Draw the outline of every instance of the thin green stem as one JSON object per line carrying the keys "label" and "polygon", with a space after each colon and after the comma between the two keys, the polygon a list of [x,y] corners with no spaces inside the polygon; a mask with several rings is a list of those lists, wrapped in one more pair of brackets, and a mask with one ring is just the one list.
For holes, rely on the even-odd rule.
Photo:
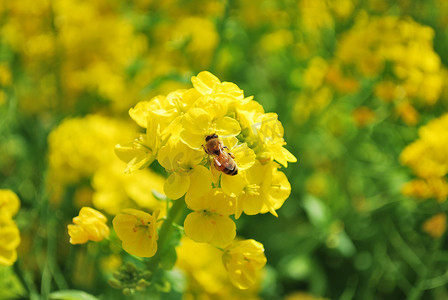
{"label": "thin green stem", "polygon": [[29,275],[25,274],[25,271],[21,268],[20,264],[20,260],[13,265],[14,271],[17,277],[27,292],[28,294],[29,299],[35,300],[40,298],[35,285],[32,279]]}
{"label": "thin green stem", "polygon": [[224,40],[224,34],[225,26],[230,14],[230,8],[232,4],[232,0],[229,0],[225,1],[225,6],[224,13],[221,20],[219,22],[216,27],[217,27],[217,31],[219,36],[219,39],[218,44],[214,52],[210,63],[209,70],[213,73],[218,61],[219,55],[219,53],[224,43],[223,38]]}
{"label": "thin green stem", "polygon": [[418,278],[414,287],[409,294],[406,300],[416,300],[421,298],[424,291],[428,289],[427,285],[428,281],[428,277],[431,276],[430,271],[432,271],[436,260],[437,254],[440,253],[440,249],[443,244],[443,238],[439,238],[434,241],[431,246],[430,253],[431,253],[428,259],[425,263],[425,268],[423,268],[421,272],[418,273]]}
{"label": "thin green stem", "polygon": [[157,268],[164,254],[166,245],[165,244],[172,231],[175,227],[174,225],[177,219],[179,218],[185,207],[185,201],[184,197],[180,198],[180,199],[173,201],[173,205],[169,211],[168,215],[161,228],[159,232],[158,246],[158,250],[154,257],[149,261],[148,265],[148,269],[152,271]]}

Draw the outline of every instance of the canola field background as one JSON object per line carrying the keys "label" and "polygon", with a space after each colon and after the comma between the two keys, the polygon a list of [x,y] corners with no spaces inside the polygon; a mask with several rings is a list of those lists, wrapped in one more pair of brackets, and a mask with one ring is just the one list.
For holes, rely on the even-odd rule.
{"label": "canola field background", "polygon": [[[0,2],[0,299],[285,299],[289,300],[356,299],[448,299],[448,252],[446,236],[448,181],[448,2],[441,0],[312,0],[216,0],[204,1],[164,0],[17,0]],[[153,258],[142,258],[124,250],[111,221],[126,207],[151,213],[157,220],[149,227],[162,237],[163,225],[174,220],[170,215],[180,200],[168,200],[164,194],[170,167],[156,161],[147,168],[126,174],[126,165],[114,152],[115,145],[134,140],[137,132],[146,132],[133,121],[139,118],[128,112],[140,102],[181,89],[192,89],[191,77],[208,70],[223,82],[232,82],[263,106],[265,113],[276,113],[284,129],[284,147],[298,160],[288,159],[287,167],[276,157],[255,158],[262,162],[277,161],[282,172],[291,185],[289,197],[271,210],[258,210],[256,215],[231,216],[240,239],[253,239],[262,244],[267,264],[249,276],[250,287],[236,285],[219,247],[194,242],[197,232],[184,234],[183,220],[193,209],[184,208],[170,230],[163,232],[165,247]],[[101,212],[111,236],[103,240],[71,245],[67,227],[85,206]],[[255,196],[258,185],[248,185],[243,192]],[[248,105],[245,114],[258,109]],[[287,182],[278,179],[278,185],[287,186]],[[229,190],[238,183],[226,183]]]}

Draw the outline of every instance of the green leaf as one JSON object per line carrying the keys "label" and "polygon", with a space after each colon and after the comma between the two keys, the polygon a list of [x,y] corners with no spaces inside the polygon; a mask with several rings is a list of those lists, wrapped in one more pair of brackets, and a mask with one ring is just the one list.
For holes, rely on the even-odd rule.
{"label": "green leaf", "polygon": [[57,291],[50,294],[50,299],[59,300],[98,300],[98,298],[92,295],[82,291],[78,290],[60,290],[62,291]]}
{"label": "green leaf", "polygon": [[307,195],[303,201],[303,206],[307,214],[311,224],[317,227],[322,228],[328,226],[330,219],[330,212],[327,206],[319,199],[311,195]]}

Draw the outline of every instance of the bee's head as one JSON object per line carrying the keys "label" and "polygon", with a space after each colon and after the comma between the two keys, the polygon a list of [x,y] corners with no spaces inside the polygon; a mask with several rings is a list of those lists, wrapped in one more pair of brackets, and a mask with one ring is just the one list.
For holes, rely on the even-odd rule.
{"label": "bee's head", "polygon": [[217,138],[218,138],[218,136],[215,132],[215,134],[213,134],[206,136],[205,140],[207,143],[210,139]]}

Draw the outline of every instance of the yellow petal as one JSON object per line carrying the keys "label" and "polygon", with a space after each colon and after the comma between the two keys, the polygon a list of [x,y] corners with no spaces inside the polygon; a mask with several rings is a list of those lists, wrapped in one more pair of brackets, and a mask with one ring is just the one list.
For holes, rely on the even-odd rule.
{"label": "yellow petal", "polygon": [[268,193],[271,198],[274,202],[274,209],[279,209],[282,205],[285,200],[289,197],[291,190],[291,186],[285,174],[282,172],[275,169],[273,175],[271,185],[270,185]]}
{"label": "yellow petal", "polygon": [[224,216],[228,216],[235,213],[235,202],[236,198],[230,196],[223,192],[222,189],[214,189],[213,191],[205,196],[205,201],[204,209],[217,213]]}
{"label": "yellow petal", "polygon": [[229,276],[230,279],[233,285],[240,289],[247,289],[256,283],[256,270],[252,268],[247,267],[243,270],[241,269],[243,268],[238,265],[231,265],[228,270]]}
{"label": "yellow petal", "polygon": [[70,243],[73,244],[83,244],[87,242],[88,240],[88,236],[87,232],[80,226],[71,224],[69,225],[68,226],[68,233],[70,237]]}
{"label": "yellow petal", "polygon": [[224,247],[228,245],[232,242],[236,235],[236,226],[234,222],[228,217],[223,216],[219,216],[214,219],[215,223],[214,224],[214,233],[209,241],[209,243],[215,246],[220,247]]}
{"label": "yellow petal", "polygon": [[282,147],[282,152],[285,158],[288,162],[297,162],[297,158],[290,152],[286,149],[287,148]]}
{"label": "yellow petal", "polygon": [[255,215],[261,212],[265,200],[265,196],[262,194],[258,195],[246,195],[241,199],[242,205],[242,207],[246,215]]}
{"label": "yellow petal", "polygon": [[139,230],[134,234],[130,234],[127,242],[122,244],[123,249],[130,254],[135,255],[141,257],[153,257],[157,250],[157,243],[154,236],[153,236],[146,231]]}
{"label": "yellow petal", "polygon": [[203,211],[198,211],[188,214],[184,222],[184,227],[185,233],[188,237],[197,242],[206,242],[210,241],[214,233],[214,230],[212,222],[213,221],[210,217],[204,216]]}
{"label": "yellow petal", "polygon": [[198,198],[203,196],[211,190],[212,186],[212,179],[210,171],[205,166],[197,165],[189,175],[190,181],[190,185],[187,194],[189,196]]}
{"label": "yellow petal", "polygon": [[157,252],[157,240],[158,238],[156,224],[158,213],[156,212],[152,215],[145,212],[133,209],[125,209],[122,213],[117,215],[113,220],[113,224],[115,231],[122,242],[122,246],[124,250],[131,254],[143,257],[151,257]]}
{"label": "yellow petal", "polygon": [[206,242],[218,247],[223,247],[228,245],[234,238],[236,234],[236,227],[233,221],[229,217],[212,215],[208,212],[198,211],[189,214],[185,220],[184,225],[185,232],[188,237],[197,242]]}
{"label": "yellow petal", "polygon": [[119,159],[127,163],[127,166],[124,173],[129,173],[146,167],[154,161],[155,157],[151,151],[147,148],[134,142],[130,142],[122,145],[119,144],[115,146],[115,153]]}
{"label": "yellow petal", "polygon": [[18,247],[20,243],[20,233],[18,228],[14,221],[12,221],[6,225],[1,225],[0,230],[0,247],[8,250],[12,250]]}
{"label": "yellow petal", "polygon": [[256,155],[252,149],[248,147],[246,143],[243,143],[233,148],[231,152],[232,152],[235,157],[235,160],[238,166],[239,170],[243,171],[248,169],[254,165],[256,159]]}
{"label": "yellow petal", "polygon": [[200,150],[205,143],[205,139],[206,135],[204,134],[192,134],[194,133],[187,131],[189,130],[182,130],[180,134],[180,138],[182,142],[189,146],[190,148]]}
{"label": "yellow petal", "polygon": [[193,85],[196,90],[203,95],[212,93],[215,87],[216,86],[220,84],[220,80],[215,76],[209,72],[205,71],[201,72],[196,76],[193,76],[191,79]]}
{"label": "yellow petal", "polygon": [[256,160],[253,166],[246,171],[246,175],[247,181],[251,184],[261,184],[265,176],[266,172],[268,172],[267,168],[267,164],[266,166],[262,166],[260,162]]}
{"label": "yellow petal", "polygon": [[244,99],[244,95],[243,90],[240,89],[236,84],[229,82],[223,82],[220,86],[221,92],[231,96],[239,100],[243,100]]}
{"label": "yellow petal", "polygon": [[241,130],[241,128],[237,120],[234,119],[230,117],[225,116],[215,119],[213,123],[215,129],[215,133],[219,136],[235,136],[239,134]]}
{"label": "yellow petal", "polygon": [[129,112],[130,117],[140,126],[144,128],[148,127],[147,126],[147,113],[149,110],[150,105],[150,101],[142,101],[138,103],[137,103],[135,107],[130,109]]}
{"label": "yellow petal", "polygon": [[178,199],[184,195],[187,191],[190,185],[190,179],[188,175],[182,176],[176,173],[172,173],[167,179],[165,182],[164,187],[164,192],[167,197],[174,200],[174,199]]}
{"label": "yellow petal", "polygon": [[14,250],[10,250],[4,249],[0,247],[0,265],[9,266],[13,265],[14,263],[17,259],[17,253],[15,249]]}
{"label": "yellow petal", "polygon": [[227,149],[231,149],[235,148],[238,142],[238,139],[234,136],[226,136],[224,137],[220,137],[222,140],[225,146],[229,148]]}
{"label": "yellow petal", "polygon": [[221,174],[221,186],[223,191],[228,195],[234,197],[236,197],[240,195],[245,185],[245,181],[244,177],[241,172],[236,175],[233,175],[233,176],[225,174]]}
{"label": "yellow petal", "polygon": [[212,118],[204,109],[200,108],[191,108],[184,116],[182,120],[182,125],[186,131],[196,134],[203,134],[205,139],[206,132],[208,131]]}
{"label": "yellow petal", "polygon": [[11,217],[15,215],[18,211],[20,206],[20,201],[18,197],[13,191],[6,189],[2,190],[0,190],[0,211],[2,214],[6,214]]}

